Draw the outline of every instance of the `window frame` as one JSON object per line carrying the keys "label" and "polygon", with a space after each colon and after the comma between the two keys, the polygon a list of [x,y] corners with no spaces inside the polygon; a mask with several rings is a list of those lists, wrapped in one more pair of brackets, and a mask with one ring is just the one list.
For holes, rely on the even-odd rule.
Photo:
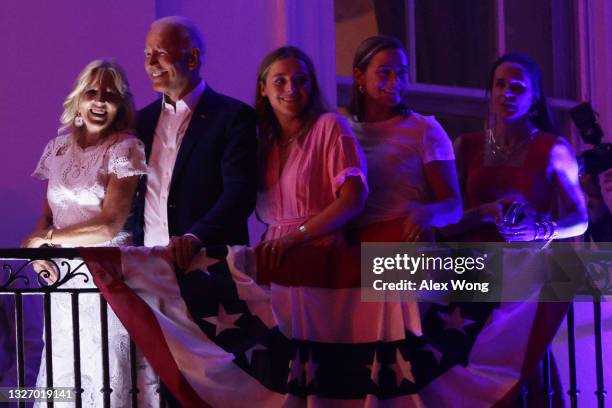
{"label": "window frame", "polygon": [[[485,89],[440,85],[416,82],[417,75],[416,66],[415,0],[404,0],[405,9],[406,33],[405,38],[408,50],[410,77],[410,84],[408,92],[412,107],[417,111],[474,118],[483,118],[486,113],[487,98]],[[569,109],[577,105],[583,100],[588,100],[590,79],[589,60],[588,0],[572,0],[574,9],[578,12],[574,16],[576,27],[576,39],[574,43],[576,53],[579,57],[576,62],[576,93],[580,99],[571,99],[551,97],[547,98],[551,109],[564,117],[564,122],[559,124],[559,130],[570,142],[578,152],[584,145],[576,129],[567,118]],[[506,0],[494,0],[496,13],[497,56],[506,52],[504,4]],[[337,76],[337,88],[338,106],[348,106],[351,95],[352,78],[345,76]]]}

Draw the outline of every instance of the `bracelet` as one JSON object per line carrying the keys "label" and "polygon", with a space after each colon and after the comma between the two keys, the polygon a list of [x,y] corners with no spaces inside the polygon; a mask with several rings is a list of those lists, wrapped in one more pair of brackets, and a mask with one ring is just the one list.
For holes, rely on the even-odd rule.
{"label": "bracelet", "polygon": [[539,240],[550,241],[558,237],[557,230],[557,223],[553,221],[545,221],[536,223],[536,233],[535,240]]}
{"label": "bracelet", "polygon": [[543,239],[545,235],[545,231],[546,231],[544,226],[543,223],[538,222],[537,221],[535,225],[536,227],[536,233],[534,239],[535,240],[541,240]]}
{"label": "bracelet", "polygon": [[52,244],[52,241],[54,230],[52,226],[51,228],[49,228],[46,234],[45,239],[46,240],[51,244]]}
{"label": "bracelet", "polygon": [[556,222],[552,221],[548,221],[548,223],[550,227],[550,234],[548,238],[548,240],[553,240],[558,238],[558,227]]}
{"label": "bracelet", "polygon": [[306,241],[310,239],[310,236],[307,231],[305,224],[303,224],[298,227],[298,231],[303,235],[303,240]]}
{"label": "bracelet", "polygon": [[547,223],[548,222],[545,221],[541,222],[537,222],[536,225],[536,235],[534,239],[535,240],[547,240],[548,230]]}

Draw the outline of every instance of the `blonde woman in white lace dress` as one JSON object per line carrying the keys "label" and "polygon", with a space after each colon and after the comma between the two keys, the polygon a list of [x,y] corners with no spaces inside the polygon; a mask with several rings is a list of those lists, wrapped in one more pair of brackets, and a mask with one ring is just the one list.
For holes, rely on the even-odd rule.
{"label": "blonde woman in white lace dress", "polygon": [[[34,231],[21,245],[32,248],[47,245],[66,247],[87,246],[122,246],[130,244],[130,235],[122,230],[130,211],[139,175],[146,173],[144,148],[141,142],[129,133],[134,123],[134,105],[125,76],[119,66],[113,62],[97,60],[87,65],[76,80],[72,90],[65,102],[61,122],[60,135],[49,142],[32,176],[48,181],[42,217],[38,220]],[[103,405],[103,378],[102,369],[99,294],[79,294],[81,379],[83,406],[91,407]],[[70,294],[56,292],[52,297],[52,322],[53,386],[74,387],[73,337]],[[131,402],[131,381],[129,363],[129,337],[113,312],[109,308],[108,327],[111,398],[112,407],[129,406]],[[85,288],[94,286],[86,267],[78,269],[87,275],[88,279],[79,276],[64,284],[61,288]],[[142,381],[139,399],[151,402],[155,384],[154,378]],[[47,386],[44,352],[37,383],[41,387]],[[79,263],[70,261],[73,268]],[[62,277],[67,272],[62,268]]]}

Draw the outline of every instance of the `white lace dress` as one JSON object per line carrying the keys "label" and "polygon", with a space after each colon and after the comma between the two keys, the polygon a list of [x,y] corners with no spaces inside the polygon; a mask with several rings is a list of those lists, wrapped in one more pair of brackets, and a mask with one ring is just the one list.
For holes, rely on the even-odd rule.
{"label": "white lace dress", "polygon": [[[60,135],[48,143],[32,176],[42,179],[48,179],[47,198],[53,217],[53,227],[59,229],[89,220],[100,213],[110,175],[122,178],[146,173],[144,145],[130,134],[116,134],[110,136],[98,144],[84,149],[80,147],[72,136]],[[79,293],[80,354],[81,382],[83,390],[82,401],[84,407],[101,407],[103,403],[103,383],[100,317],[100,295],[96,293]],[[55,293],[51,296],[53,387],[74,387],[74,375],[73,333],[71,295],[67,293]],[[111,407],[131,406],[131,381],[129,361],[129,337],[114,313],[108,308],[108,329],[111,399]],[[139,362],[139,377],[139,399],[143,402],[138,406],[156,406],[156,379],[150,368]],[[76,271],[86,275],[76,277],[64,284],[61,288],[88,288],[95,287],[87,269],[83,266]],[[130,234],[122,232],[111,240],[96,246],[122,246],[130,244]],[[37,380],[37,386],[46,387],[45,351]],[[68,261],[72,270],[80,265],[81,261]],[[61,267],[62,277],[68,269]]]}

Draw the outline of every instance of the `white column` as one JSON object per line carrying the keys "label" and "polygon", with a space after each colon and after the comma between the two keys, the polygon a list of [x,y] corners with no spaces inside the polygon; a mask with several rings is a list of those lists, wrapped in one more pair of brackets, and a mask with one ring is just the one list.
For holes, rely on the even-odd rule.
{"label": "white column", "polygon": [[332,0],[276,0],[280,8],[279,13],[284,10],[285,16],[283,23],[284,31],[279,30],[281,43],[293,45],[300,47],[312,58],[315,65],[320,86],[326,101],[331,109],[335,109],[336,103],[336,68],[334,6]]}
{"label": "white column", "polygon": [[[186,16],[194,20],[200,26],[208,41],[208,58],[205,64],[204,75],[219,90],[248,102],[253,103],[257,67],[264,56],[275,48],[285,45],[293,45],[301,48],[313,59],[323,94],[330,107],[334,110],[336,103],[335,40],[333,0],[239,0],[202,2],[201,0],[183,0],[178,7],[171,7],[172,12]],[[162,3],[172,0],[156,0]]]}

